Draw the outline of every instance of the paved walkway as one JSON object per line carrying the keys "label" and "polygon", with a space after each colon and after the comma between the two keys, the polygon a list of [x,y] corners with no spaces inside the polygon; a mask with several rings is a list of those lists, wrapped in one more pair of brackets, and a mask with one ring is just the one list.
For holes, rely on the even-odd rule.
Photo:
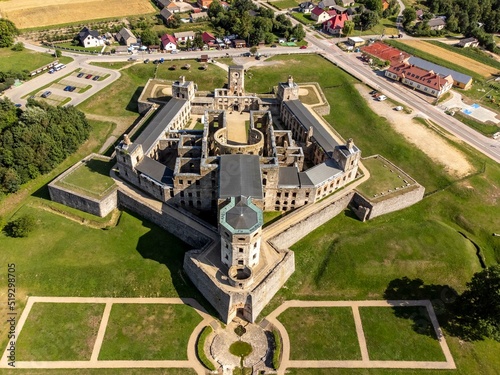
{"label": "paved walkway", "polygon": [[[426,300],[417,301],[411,300],[364,301],[302,301],[294,300],[292,301],[287,301],[271,313],[266,319],[274,325],[280,332],[282,339],[282,359],[278,374],[284,375],[287,368],[385,368],[430,369],[456,369],[454,361],[436,317],[434,310],[430,301]],[[365,307],[367,306],[387,307],[402,306],[422,306],[426,307],[440,345],[445,357],[446,361],[376,361],[370,360],[358,307]],[[290,307],[299,307],[303,308],[320,307],[351,307],[353,310],[353,315],[362,357],[362,360],[320,360],[316,361],[300,360],[290,360],[290,340],[286,329],[281,322],[277,319],[280,314]]]}
{"label": "paved walkway", "polygon": [[[462,101],[462,95],[458,93],[453,90],[450,90],[452,97],[446,101],[442,103],[439,107],[445,110],[450,109],[457,109],[478,120],[478,121],[485,122],[489,121],[496,124],[500,124],[500,115],[499,115],[491,110],[480,106],[476,104],[469,105]],[[487,95],[487,92],[484,93]]]}
{"label": "paved walkway", "polygon": [[[29,315],[34,303],[105,303],[105,307],[91,357],[90,361],[15,361],[16,368],[49,368],[53,369],[74,368],[193,368],[200,375],[206,374],[204,366],[198,360],[196,354],[196,341],[203,328],[208,325],[214,320],[196,300],[191,298],[128,298],[84,297],[29,297],[26,305],[18,321],[15,332],[16,338],[13,342],[16,342]],[[203,319],[196,327],[191,334],[188,342],[187,353],[188,360],[146,360],[142,361],[132,360],[118,360],[106,361],[98,360],[99,354],[103,341],[112,306],[114,303],[129,304],[185,304],[193,307],[196,311]],[[7,365],[9,352],[7,346],[0,361],[0,368],[11,368]]]}

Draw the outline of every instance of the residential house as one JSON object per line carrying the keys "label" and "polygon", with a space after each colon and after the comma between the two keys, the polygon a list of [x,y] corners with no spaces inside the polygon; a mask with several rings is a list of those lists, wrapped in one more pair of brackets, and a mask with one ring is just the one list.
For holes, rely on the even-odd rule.
{"label": "residential house", "polygon": [[176,13],[181,11],[180,7],[176,5],[173,1],[169,0],[158,0],[157,3],[159,8],[161,9],[165,8],[169,9],[172,13]]}
{"label": "residential house", "polygon": [[361,50],[363,54],[363,59],[368,60],[373,57],[377,58],[383,61],[389,61],[391,65],[397,65],[407,61],[410,57],[410,55],[402,51],[379,41],[375,42],[370,45],[362,47]]}
{"label": "residential house", "polygon": [[424,11],[422,9],[418,9],[417,11],[416,9],[416,15],[417,19],[422,20],[423,18]]}
{"label": "residential house", "polygon": [[233,40],[234,49],[235,48],[244,48],[246,47],[246,43],[245,40],[237,39]]}
{"label": "residential house", "polygon": [[445,76],[450,75],[453,79],[453,84],[457,87],[466,90],[470,88],[473,82],[472,77],[462,73],[441,66],[422,59],[412,56],[408,59],[408,63],[423,69],[427,70],[431,70],[440,75]]}
{"label": "residential house", "polygon": [[478,47],[479,45],[479,43],[477,39],[472,37],[468,38],[465,38],[461,39],[457,45],[458,46],[463,48],[472,47]]}
{"label": "residential house", "polygon": [[319,8],[327,10],[332,9],[330,8],[337,5],[335,0],[322,0],[318,5]]}
{"label": "residential house", "polygon": [[167,34],[165,34],[160,38],[161,40],[161,48],[166,51],[172,51],[177,49],[177,42],[175,37],[171,35]]}
{"label": "residential house", "polygon": [[211,4],[213,0],[197,0],[197,3],[199,7],[204,9],[208,9],[208,8]]}
{"label": "residential house", "polygon": [[217,41],[215,37],[211,34],[207,32],[203,32],[201,36],[204,44],[208,46],[210,48],[216,47],[217,45]]}
{"label": "residential house", "polygon": [[446,76],[442,76],[431,70],[423,69],[407,63],[402,63],[402,64],[390,66],[385,72],[385,76],[391,79],[398,81],[415,89],[435,97],[439,97],[443,94],[450,90],[453,84],[453,79],[450,75]]}
{"label": "residential house", "polygon": [[444,29],[446,25],[446,21],[442,18],[433,18],[428,21],[428,25],[431,30],[440,30]]}
{"label": "residential house", "polygon": [[128,46],[132,44],[136,44],[138,42],[136,37],[135,36],[129,29],[124,27],[115,35],[116,40],[121,44],[124,45]]}
{"label": "residential house", "polygon": [[345,7],[350,7],[354,5],[355,1],[353,0],[341,0],[342,6]]}
{"label": "residential house", "polygon": [[318,6],[319,7],[314,8],[311,13],[311,19],[315,20],[317,24],[318,23],[322,23],[326,21],[332,17],[333,16],[329,15],[327,11],[323,9]]}
{"label": "residential house", "polygon": [[388,0],[382,0],[382,8],[383,10],[387,10],[389,8],[390,4]]}
{"label": "residential house", "polygon": [[315,7],[315,6],[312,2],[306,1],[308,2],[303,2],[299,4],[299,12],[306,14],[310,14],[311,12]]}
{"label": "residential house", "polygon": [[197,13],[191,13],[190,16],[190,21],[194,23],[194,22],[198,22],[207,18],[208,18],[208,13],[206,12],[199,12]]}
{"label": "residential house", "polygon": [[95,30],[90,30],[89,28],[85,27],[79,32],[79,33],[77,37],[75,38],[79,40],[80,45],[87,48],[92,47],[96,47],[103,46],[104,44],[104,40],[100,37],[98,32]]}
{"label": "residential house", "polygon": [[344,13],[345,14],[337,14],[328,20],[323,23],[323,30],[333,35],[340,35],[344,26],[344,22],[348,20],[348,16]]}
{"label": "residential house", "polygon": [[182,32],[174,33],[174,36],[177,41],[178,42],[185,43],[188,39],[192,41],[195,37],[195,32],[191,31],[185,31],[187,32]]}
{"label": "residential house", "polygon": [[163,8],[160,12],[160,16],[163,20],[165,23],[169,21],[174,15],[173,12],[172,12],[166,8]]}

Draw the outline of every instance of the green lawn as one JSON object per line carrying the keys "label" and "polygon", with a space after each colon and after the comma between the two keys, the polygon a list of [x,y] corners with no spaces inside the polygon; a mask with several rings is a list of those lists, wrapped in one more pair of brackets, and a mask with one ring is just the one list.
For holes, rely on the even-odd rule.
{"label": "green lawn", "polygon": [[[186,368],[166,368],[150,369],[146,368],[136,369],[119,368],[115,369],[55,369],[48,370],[44,369],[37,370],[33,369],[22,369],[16,368],[16,374],[25,375],[103,375],[196,375],[197,373],[194,369]],[[10,370],[0,370],[0,374],[9,374],[13,372]]]}
{"label": "green lawn", "polygon": [[0,48],[0,71],[5,72],[12,71],[19,71],[26,70],[31,71],[53,62],[55,59],[51,54],[45,53],[39,53],[27,50],[17,52],[7,48]]}
{"label": "green lawn", "polygon": [[98,66],[101,67],[105,68],[118,70],[129,65],[131,65],[131,62],[127,61],[119,61],[117,62],[91,62],[90,65]]}
{"label": "green lawn", "polygon": [[299,2],[295,0],[279,0],[277,1],[269,1],[270,4],[281,10],[290,8],[294,8],[298,7]]}
{"label": "green lawn", "polygon": [[202,320],[201,316],[192,308],[186,305],[144,304],[114,304],[112,308],[102,347],[99,356],[99,360],[187,360],[187,346],[189,338],[193,330]]}
{"label": "green lawn", "polygon": [[454,115],[455,118],[472,128],[483,134],[487,136],[491,136],[500,130],[499,126],[496,125],[489,122],[485,123],[479,121],[457,110]]}
{"label": "green lawn", "polygon": [[310,14],[305,14],[301,12],[293,12],[292,14],[293,18],[306,25],[315,25],[316,23],[316,21],[312,19]]}
{"label": "green lawn", "polygon": [[367,30],[361,30],[357,28],[353,31],[352,36],[361,36],[370,35],[372,36],[376,34],[377,38],[384,34],[385,38],[389,37],[392,35],[398,35],[398,31],[396,27],[396,16],[393,17],[380,19],[379,23],[372,28]]}
{"label": "green lawn", "polygon": [[74,171],[58,182],[58,185],[99,198],[108,191],[114,184],[114,180],[109,175],[110,170],[116,162],[114,159],[110,161],[97,158],[94,158],[81,165]]}
{"label": "green lawn", "polygon": [[[72,49],[78,51],[83,51],[87,52],[100,53],[102,49],[102,47],[90,47],[86,48],[79,45],[74,45],[70,42],[65,42],[63,43],[56,43],[54,44],[54,48],[62,47]],[[73,52],[75,51],[70,51]]]}
{"label": "green lawn", "polygon": [[368,350],[370,360],[394,360],[417,361],[445,361],[444,355],[437,339],[426,308],[424,307],[396,307],[392,308],[382,307],[360,307],[359,309]]}
{"label": "green lawn", "polygon": [[23,361],[45,361],[68,360],[90,360],[95,340],[104,308],[104,304],[35,303],[21,332],[17,345],[16,359]]}
{"label": "green lawn", "polygon": [[[173,61],[166,61],[165,63],[158,65],[157,76],[156,78],[171,80],[175,80],[179,79],[179,76],[185,76],[187,81],[193,81],[197,84],[200,91],[212,91],[216,88],[222,88],[227,80],[227,72],[213,64],[201,63],[195,60],[175,60]],[[182,69],[187,64],[191,65],[189,70]],[[201,67],[207,65],[207,70],[200,69]],[[177,66],[175,70],[171,69],[173,65]]]}
{"label": "green lawn", "polygon": [[361,355],[352,313],[351,307],[337,307],[333,308],[323,307],[317,307],[313,308],[289,308],[282,313],[277,319],[284,324],[289,336],[291,349],[290,359],[295,360],[361,360]]}
{"label": "green lawn", "polygon": [[398,189],[407,184],[402,180],[406,179],[410,183],[408,177],[396,170],[389,164],[377,157],[363,159],[362,163],[370,171],[370,178],[356,189],[366,197],[369,198],[373,197],[375,194],[386,193],[390,190],[395,190],[396,186]]}

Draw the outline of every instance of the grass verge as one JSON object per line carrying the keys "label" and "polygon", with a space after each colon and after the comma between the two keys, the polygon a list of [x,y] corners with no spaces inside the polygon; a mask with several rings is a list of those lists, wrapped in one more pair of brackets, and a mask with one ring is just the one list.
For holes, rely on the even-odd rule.
{"label": "grass verge", "polygon": [[204,347],[205,345],[206,340],[208,337],[213,331],[212,327],[210,326],[205,326],[201,332],[198,338],[197,343],[197,354],[198,358],[203,365],[208,369],[212,371],[215,371],[216,369],[212,362],[209,360],[205,353]]}
{"label": "grass verge", "polygon": [[277,370],[279,369],[281,357],[282,345],[281,337],[279,333],[276,329],[273,329],[274,348],[272,361],[273,367],[276,371]]}

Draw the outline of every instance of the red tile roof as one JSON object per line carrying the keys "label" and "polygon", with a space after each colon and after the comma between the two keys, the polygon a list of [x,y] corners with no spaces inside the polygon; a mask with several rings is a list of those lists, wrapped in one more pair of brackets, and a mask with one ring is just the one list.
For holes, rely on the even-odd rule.
{"label": "red tile roof", "polygon": [[315,7],[312,11],[311,13],[317,16],[321,15],[324,11],[324,10],[318,7]]}
{"label": "red tile roof", "polygon": [[169,42],[175,44],[176,44],[176,38],[174,36],[167,34],[166,34],[161,37],[161,41],[162,45],[166,46]]}
{"label": "red tile roof", "polygon": [[344,26],[344,22],[348,20],[348,15],[344,13],[342,14],[337,14],[328,20],[323,23],[324,27],[328,28],[329,29],[342,29]]}
{"label": "red tile roof", "polygon": [[207,32],[203,32],[202,35],[202,39],[205,44],[208,44],[210,42],[215,41],[216,38],[214,36]]}
{"label": "red tile roof", "polygon": [[382,60],[388,60],[392,64],[400,63],[409,58],[410,55],[400,50],[390,46],[384,43],[378,41],[370,45],[362,47],[361,51],[378,58]]}
{"label": "red tile roof", "polygon": [[445,77],[428,70],[422,69],[410,64],[403,63],[396,65],[391,65],[388,70],[390,72],[397,75],[398,77],[407,79],[439,91],[447,84],[453,84],[453,78],[449,75]]}

